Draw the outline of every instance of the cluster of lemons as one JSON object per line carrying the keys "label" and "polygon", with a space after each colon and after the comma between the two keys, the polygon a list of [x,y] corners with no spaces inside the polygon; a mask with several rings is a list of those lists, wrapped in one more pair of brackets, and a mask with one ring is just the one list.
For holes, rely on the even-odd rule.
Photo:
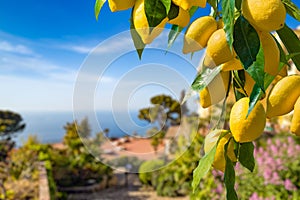
{"label": "cluster of lemons", "polygon": [[[286,10],[284,5],[281,0],[242,0],[241,7],[242,14],[255,29],[257,31],[264,54],[264,71],[272,76],[276,77],[271,85],[267,90],[266,97],[257,103],[248,115],[250,95],[254,86],[255,82],[245,70],[234,49],[231,50],[226,38],[226,34],[223,28],[224,24],[221,18],[217,20],[211,16],[205,16],[197,18],[191,24],[189,11],[193,6],[206,7],[206,0],[172,0],[172,4],[178,7],[178,16],[171,19],[167,17],[163,20],[155,27],[150,28],[147,19],[145,12],[145,4],[144,0],[108,0],[110,8],[112,12],[133,8],[132,17],[134,27],[144,43],[149,44],[161,33],[166,23],[174,24],[184,27],[188,26],[184,37],[183,52],[184,54],[196,52],[206,48],[205,56],[203,62],[204,66],[212,69],[221,65],[221,71],[200,93],[200,103],[202,107],[206,108],[219,102],[224,99],[232,81],[230,74],[235,75],[230,71],[237,70],[244,73],[244,80],[241,86],[238,90],[246,96],[235,102],[231,110],[229,119],[230,131],[226,130],[214,130],[206,136],[204,149],[206,153],[210,151],[213,146],[218,143],[213,165],[217,170],[225,171],[225,164],[224,147],[229,141],[227,152],[228,157],[234,162],[238,161],[238,157],[234,152],[234,141],[241,143],[251,142],[260,137],[263,132],[266,123],[266,119],[286,114],[290,112],[294,109],[294,114],[290,131],[300,136],[300,75],[294,75],[287,76],[287,65],[279,71],[280,55],[280,51],[274,38],[270,32],[278,30],[284,26],[286,15]],[[219,139],[222,134],[223,138]]]}

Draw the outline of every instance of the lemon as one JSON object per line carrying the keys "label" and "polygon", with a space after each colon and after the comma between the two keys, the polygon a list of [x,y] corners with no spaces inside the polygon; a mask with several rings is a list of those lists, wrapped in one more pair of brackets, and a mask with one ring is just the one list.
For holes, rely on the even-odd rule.
{"label": "lemon", "polygon": [[266,112],[268,118],[272,118],[272,117],[284,115],[292,111],[294,105],[296,101],[300,95],[300,88],[299,90],[300,82],[300,75],[290,75],[292,76],[287,76],[283,78],[274,86],[270,92],[267,99],[267,108]]}
{"label": "lemon", "polygon": [[193,6],[198,6],[204,8],[206,5],[206,0],[172,0],[173,3],[178,6],[184,8],[182,9],[186,10],[190,9]]}
{"label": "lemon", "polygon": [[200,93],[200,103],[203,108],[206,108],[214,104],[218,103],[223,99],[225,98],[227,89],[228,89],[229,80],[230,76],[230,72],[221,71],[220,74],[217,75]]}
{"label": "lemon", "polygon": [[133,7],[135,3],[136,0],[108,0],[109,6],[111,11],[114,12],[122,10],[126,10]]}
{"label": "lemon", "polygon": [[252,92],[253,88],[255,84],[255,82],[251,76],[246,72],[245,73],[245,78],[244,89],[245,91],[247,96],[250,96]]}
{"label": "lemon", "polygon": [[217,22],[217,29],[222,29],[224,27],[224,23],[221,17]]}
{"label": "lemon", "polygon": [[224,30],[223,29],[219,29],[213,33],[209,39],[207,45],[207,49],[206,54],[204,60],[204,65],[211,68],[218,66],[223,63],[227,62],[233,59],[235,55],[231,51],[226,39],[226,35]]}
{"label": "lemon", "polygon": [[149,44],[162,32],[164,27],[167,22],[167,18],[164,19],[158,26],[154,27],[152,31],[150,31],[150,28],[147,19],[144,9],[144,0],[137,0],[134,7],[133,14],[133,20],[134,26],[136,30],[140,36],[142,40],[145,44]]}
{"label": "lemon", "polygon": [[217,29],[217,23],[215,19],[213,17],[209,16],[205,16],[199,18],[192,22],[190,26],[188,28],[185,34],[184,40],[183,53],[186,54],[188,53],[197,51],[202,49],[205,48],[210,37]]}
{"label": "lemon", "polygon": [[294,106],[294,111],[291,124],[291,129],[290,127],[291,132],[297,135],[298,136],[300,136],[300,99],[299,96]]}
{"label": "lemon", "polygon": [[240,60],[236,58],[231,59],[230,61],[223,63],[221,67],[222,67],[222,71],[238,70],[244,69],[243,68],[242,64]]}
{"label": "lemon", "polygon": [[250,101],[248,97],[244,97],[237,101],[233,106],[230,114],[230,118],[229,120],[231,132],[233,136],[236,141],[241,143],[254,141],[256,139],[262,135],[266,122],[266,114],[263,105],[259,102],[255,105],[253,109],[250,113],[246,119],[249,107],[249,101]]}
{"label": "lemon", "polygon": [[188,11],[183,9],[184,8],[179,7],[179,9],[178,16],[175,18],[168,21],[171,24],[177,25],[181,27],[184,27],[188,25],[190,20],[190,15]]}
{"label": "lemon", "polygon": [[286,10],[284,5],[281,0],[243,0],[241,5],[242,11],[243,16],[257,29],[262,31],[269,32],[280,29],[284,26],[286,15]]}
{"label": "lemon", "polygon": [[[225,154],[224,147],[225,145],[232,136],[230,133],[229,133],[220,139],[220,140],[217,147],[215,157],[214,155],[213,167],[223,172],[225,171],[226,162],[224,154]],[[214,147],[218,140],[221,134],[228,132],[225,130],[213,130],[215,131],[209,133],[205,138],[204,145],[204,152],[207,153]],[[228,146],[227,153],[228,157],[233,161],[237,161],[236,154],[235,156],[234,149],[234,144],[233,140],[231,140]]]}
{"label": "lemon", "polygon": [[270,33],[264,32],[259,32],[258,34],[261,42],[264,54],[264,71],[271,75],[275,76],[278,74],[279,70],[278,71],[280,59],[280,52],[276,42]]}

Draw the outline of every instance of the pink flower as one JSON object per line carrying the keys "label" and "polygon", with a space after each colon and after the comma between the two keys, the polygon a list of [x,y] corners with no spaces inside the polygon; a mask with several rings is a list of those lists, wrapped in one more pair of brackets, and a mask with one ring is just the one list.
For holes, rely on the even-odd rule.
{"label": "pink flower", "polygon": [[290,179],[286,179],[284,182],[285,189],[291,191],[293,191],[297,189],[295,185],[292,183]]}

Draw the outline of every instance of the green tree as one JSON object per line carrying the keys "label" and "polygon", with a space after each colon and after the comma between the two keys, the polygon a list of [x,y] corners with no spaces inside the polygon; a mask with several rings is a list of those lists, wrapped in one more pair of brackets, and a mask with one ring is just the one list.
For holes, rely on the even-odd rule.
{"label": "green tree", "polygon": [[85,117],[80,123],[78,127],[77,127],[79,135],[84,138],[87,138],[91,136],[91,130],[89,122],[87,117]]}
{"label": "green tree", "polygon": [[15,143],[12,139],[12,138],[16,133],[21,131],[25,129],[25,125],[22,118],[20,114],[9,111],[0,111],[0,184],[1,192],[3,195],[3,199],[6,199],[6,190],[4,186],[4,183],[7,179],[9,167],[9,163],[8,154],[11,150],[14,147]]}
{"label": "green tree", "polygon": [[12,141],[12,137],[18,132],[23,131],[25,127],[25,125],[22,118],[20,114],[9,111],[0,111],[0,161],[4,162],[7,157],[8,152],[14,147],[15,143],[16,142]]}
{"label": "green tree", "polygon": [[163,95],[158,95],[151,98],[150,101],[152,105],[148,108],[144,108],[139,111],[139,116],[138,114],[139,119],[145,120],[151,123],[153,123],[157,122],[159,125],[161,130],[166,131],[169,126],[172,125],[176,125],[180,124],[181,114],[182,116],[180,103],[176,100],[175,100],[170,96],[162,94]]}

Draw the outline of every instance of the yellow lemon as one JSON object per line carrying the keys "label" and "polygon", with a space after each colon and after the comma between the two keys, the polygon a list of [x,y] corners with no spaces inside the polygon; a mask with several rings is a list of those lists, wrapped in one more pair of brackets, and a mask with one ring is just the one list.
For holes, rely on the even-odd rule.
{"label": "yellow lemon", "polygon": [[207,49],[206,54],[204,60],[204,65],[211,68],[218,66],[223,63],[227,62],[233,59],[235,55],[231,51],[226,39],[226,35],[224,30],[223,29],[219,29],[213,33],[209,39],[207,45]]}
{"label": "yellow lemon", "polygon": [[291,132],[297,135],[298,136],[300,136],[300,98],[299,96],[294,106],[294,111],[291,124],[291,129],[290,127]]}
{"label": "yellow lemon", "polygon": [[215,19],[213,17],[209,16],[205,16],[199,18],[192,22],[190,26],[188,28],[185,34],[184,40],[183,53],[186,54],[188,53],[197,51],[202,49],[205,48],[210,37],[217,29],[217,23]]}
{"label": "yellow lemon", "polygon": [[230,76],[230,72],[226,71],[226,72],[221,71],[220,74],[217,75],[200,93],[200,103],[203,108],[206,108],[214,104],[218,103],[223,99],[225,98],[227,89],[228,89],[229,80]]}
{"label": "yellow lemon", "polygon": [[279,70],[278,71],[280,59],[280,52],[276,42],[270,33],[265,32],[261,32],[259,33],[258,33],[262,46],[264,54],[264,63],[265,61],[264,67],[264,71],[271,75],[275,76],[278,74]]}
{"label": "yellow lemon", "polygon": [[206,5],[206,1],[208,0],[172,0],[173,3],[178,6],[184,8],[182,9],[187,10],[194,6],[198,6],[204,8]]}
{"label": "yellow lemon", "polygon": [[283,78],[273,87],[268,96],[267,101],[267,108],[266,112],[268,118],[272,118],[272,117],[284,115],[292,111],[294,105],[296,101],[300,95],[300,75],[290,75],[292,76],[287,76]]}
{"label": "yellow lemon", "polygon": [[249,101],[250,101],[248,97],[244,97],[236,102],[233,106],[230,115],[229,124],[230,122],[230,129],[233,136],[236,141],[241,143],[254,141],[256,139],[262,135],[266,122],[266,114],[263,105],[259,102],[255,105],[253,109],[250,113],[246,119],[249,107]]}
{"label": "yellow lemon", "polygon": [[217,22],[217,29],[222,29],[224,27],[224,23],[221,17]]}
{"label": "yellow lemon", "polygon": [[114,12],[122,10],[126,10],[133,7],[135,3],[136,0],[108,0],[109,6],[111,11]]}
{"label": "yellow lemon", "polygon": [[251,95],[253,88],[255,84],[255,82],[251,76],[246,72],[245,73],[245,79],[244,90],[246,91],[246,95],[249,96]]}
{"label": "yellow lemon", "polygon": [[244,69],[243,68],[242,64],[240,60],[236,58],[231,59],[230,61],[223,63],[221,67],[222,67],[222,71],[238,70]]}
{"label": "yellow lemon", "polygon": [[257,29],[262,31],[269,32],[280,29],[284,26],[286,15],[286,10],[284,5],[281,0],[243,0],[242,3],[242,13],[245,18]]}
{"label": "yellow lemon", "polygon": [[140,36],[142,40],[145,44],[149,44],[162,32],[164,27],[167,22],[167,18],[162,21],[159,25],[153,28],[153,30],[150,30],[150,29],[147,19],[144,9],[144,0],[137,0],[134,7],[133,14],[133,20],[134,26],[136,30]]}
{"label": "yellow lemon", "polygon": [[184,27],[188,25],[190,20],[190,15],[188,11],[183,9],[184,8],[179,7],[179,9],[178,16],[175,18],[168,21],[168,23],[177,25],[181,27]]}
{"label": "yellow lemon", "polygon": [[[224,147],[228,141],[232,136],[230,133],[228,133],[223,137],[221,138],[217,146],[216,153],[214,157],[213,167],[223,172],[225,171],[226,162],[224,154],[225,154]],[[209,133],[205,138],[204,145],[204,152],[207,153],[214,147],[218,140],[221,134],[227,132],[226,130],[213,130],[215,131]],[[237,161],[236,154],[235,156],[234,149],[234,142],[235,141],[231,140],[228,146],[227,153],[228,157],[233,161]]]}

